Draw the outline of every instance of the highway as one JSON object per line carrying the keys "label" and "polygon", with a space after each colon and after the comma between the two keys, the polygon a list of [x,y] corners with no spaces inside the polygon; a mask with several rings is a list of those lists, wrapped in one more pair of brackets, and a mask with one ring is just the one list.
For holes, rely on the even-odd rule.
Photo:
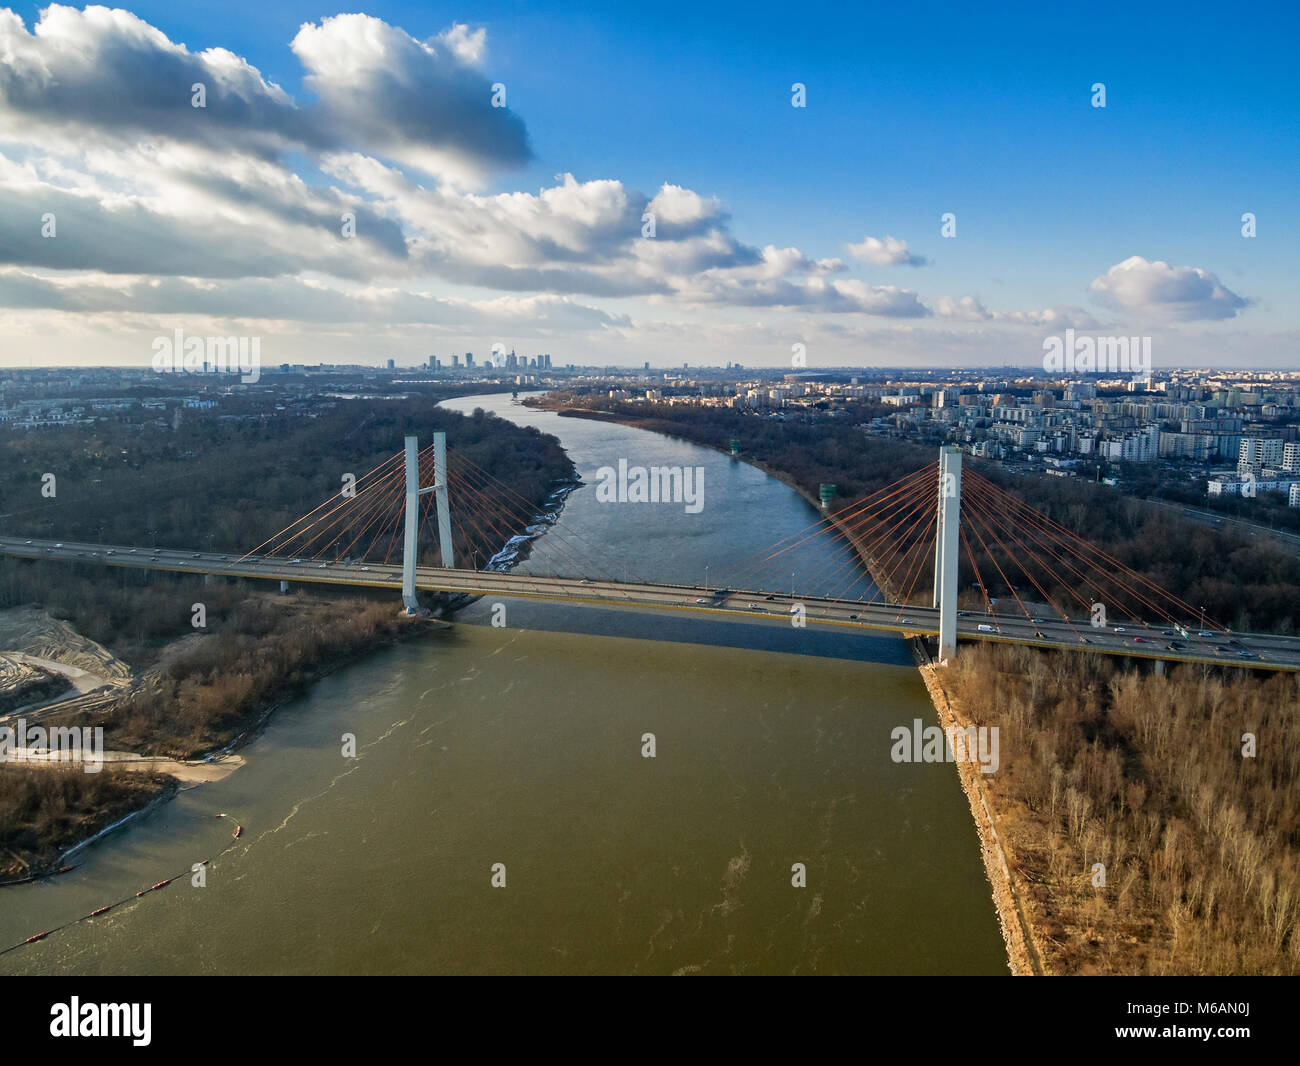
{"label": "highway", "polygon": [[[938,635],[938,611],[932,608],[691,586],[536,576],[520,573],[420,567],[416,575],[417,591],[548,600],[601,608],[655,610],[721,615],[768,624],[791,625],[796,603],[803,606],[807,625],[904,633],[910,635]],[[962,611],[957,619],[960,638],[1171,661],[1208,662],[1243,668],[1300,672],[1300,638],[1200,630],[1192,623],[1183,633],[1173,624],[1120,623],[1096,629],[1087,621],[1044,614],[1033,619]],[[300,559],[0,537],[0,554],[23,558],[310,584],[390,589],[396,600],[401,580],[401,565]]]}

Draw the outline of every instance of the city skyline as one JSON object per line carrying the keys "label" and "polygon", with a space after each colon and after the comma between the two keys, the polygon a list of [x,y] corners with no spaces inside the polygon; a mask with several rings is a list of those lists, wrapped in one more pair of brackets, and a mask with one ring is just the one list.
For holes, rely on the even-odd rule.
{"label": "city skyline", "polygon": [[357,16],[296,4],[270,11],[240,2],[214,11],[137,2],[130,11],[20,5],[0,12],[0,250],[0,305],[8,339],[0,366],[149,365],[153,339],[173,332],[260,337],[264,363],[413,364],[459,351],[550,352],[557,365],[741,365],[764,368],[1041,366],[1045,339],[1065,332],[1150,336],[1154,367],[1277,368],[1293,367],[1300,326],[1285,296],[1297,269],[1295,242],[1295,79],[1285,49],[1294,10],[1259,7],[1258,34],[1207,36],[1201,12],[1098,13],[1080,26],[1052,14],[884,16],[769,6],[692,14],[670,6],[646,21],[572,4],[559,14],[530,5],[428,8],[382,3]]}

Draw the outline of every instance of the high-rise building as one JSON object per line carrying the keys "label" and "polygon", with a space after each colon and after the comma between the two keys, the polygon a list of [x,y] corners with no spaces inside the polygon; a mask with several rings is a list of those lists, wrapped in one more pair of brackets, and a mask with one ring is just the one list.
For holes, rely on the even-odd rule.
{"label": "high-rise building", "polygon": [[1284,451],[1284,443],[1281,438],[1244,437],[1239,444],[1238,473],[1253,472],[1257,474],[1266,468],[1277,469],[1283,465]]}
{"label": "high-rise building", "polygon": [[389,358],[387,361],[387,367],[390,371],[395,369],[395,359]]}
{"label": "high-rise building", "polygon": [[473,368],[474,364],[474,357],[472,352],[467,352],[465,355],[465,366],[468,368]]}

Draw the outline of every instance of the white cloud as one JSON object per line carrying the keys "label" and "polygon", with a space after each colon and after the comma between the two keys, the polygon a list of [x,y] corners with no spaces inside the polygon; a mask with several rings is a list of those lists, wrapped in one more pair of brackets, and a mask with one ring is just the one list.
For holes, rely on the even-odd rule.
{"label": "white cloud", "polygon": [[306,69],[305,86],[319,97],[322,122],[344,143],[364,144],[373,153],[390,158],[444,179],[462,183],[478,181],[488,169],[521,164],[531,156],[524,124],[509,108],[492,106],[492,82],[475,67],[482,56],[486,37],[482,30],[471,33],[463,26],[454,26],[441,38],[421,43],[401,29],[365,14],[343,14],[302,25],[290,46]]}
{"label": "white cloud", "polygon": [[938,317],[965,322],[994,322],[1002,324],[1027,326],[1037,328],[1063,329],[1067,328],[1084,329],[1098,328],[1099,324],[1093,315],[1082,308],[1074,306],[1061,306],[1035,311],[991,311],[976,297],[966,296],[955,300],[945,296],[936,301],[935,310]]}
{"label": "white cloud", "polygon": [[910,252],[906,242],[887,235],[883,240],[867,235],[861,243],[846,245],[851,256],[871,265],[880,266],[895,266],[902,265],[918,267],[926,264],[927,260]]}
{"label": "white cloud", "polygon": [[1105,273],[1092,281],[1090,288],[1100,301],[1112,307],[1145,313],[1153,317],[1178,321],[1234,318],[1249,302],[1223,286],[1215,275],[1202,269],[1188,266],[1174,267],[1162,260],[1150,261],[1140,256],[1133,256],[1113,266]]}
{"label": "white cloud", "polygon": [[466,24],[454,24],[450,28],[438,35],[438,39],[464,64],[476,66],[481,64],[486,52],[486,31],[483,27],[472,31]]}

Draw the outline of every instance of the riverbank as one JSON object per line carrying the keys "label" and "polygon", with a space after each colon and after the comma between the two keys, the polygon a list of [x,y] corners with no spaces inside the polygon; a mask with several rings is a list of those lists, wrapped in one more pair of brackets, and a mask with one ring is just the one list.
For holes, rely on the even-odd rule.
{"label": "riverbank", "polygon": [[[102,728],[111,750],[103,752],[104,766],[98,773],[86,773],[74,765],[34,758],[0,764],[0,884],[22,883],[55,871],[55,857],[83,844],[142,808],[180,789],[223,779],[245,763],[234,751],[251,742],[278,708],[307,691],[316,681],[395,643],[451,629],[449,622],[409,618],[388,606],[382,607],[382,623],[372,626],[373,604],[362,608],[309,601],[293,604],[285,625],[315,628],[320,639],[312,657],[281,661],[279,673],[258,697],[237,706],[220,706],[202,695],[203,685],[189,685],[182,697],[175,676],[193,676],[194,657],[210,655],[203,643],[216,638],[187,636],[175,642],[180,651],[162,650],[163,669],[145,675],[106,703],[87,710],[74,698],[64,714],[57,705],[45,709],[41,721],[45,727]],[[205,749],[197,751],[150,751],[178,744],[178,732],[153,731],[144,745],[120,743],[142,729],[151,707],[180,720],[183,701],[220,710],[221,720],[204,724]],[[59,647],[47,645],[44,650],[54,658],[64,654]],[[319,628],[332,615],[336,629]],[[223,666],[214,660],[210,667],[218,673]]]}
{"label": "riverbank", "polygon": [[0,833],[0,887],[24,883],[63,872],[64,856],[156,802],[176,794],[180,785],[170,776],[148,770],[134,773],[107,768],[93,775],[69,766],[41,767],[7,765],[0,769],[0,826],[9,827]]}
{"label": "riverbank", "polygon": [[[1043,955],[1011,870],[1003,839],[998,832],[995,812],[982,782],[979,766],[971,760],[957,760],[956,764],[963,791],[967,799],[979,838],[981,854],[1007,952],[1009,968],[1013,976],[1040,976],[1044,974]],[[961,715],[942,684],[942,671],[929,655],[923,640],[917,638],[911,642],[918,667],[945,734],[951,736],[954,730],[963,732],[975,725]]]}

